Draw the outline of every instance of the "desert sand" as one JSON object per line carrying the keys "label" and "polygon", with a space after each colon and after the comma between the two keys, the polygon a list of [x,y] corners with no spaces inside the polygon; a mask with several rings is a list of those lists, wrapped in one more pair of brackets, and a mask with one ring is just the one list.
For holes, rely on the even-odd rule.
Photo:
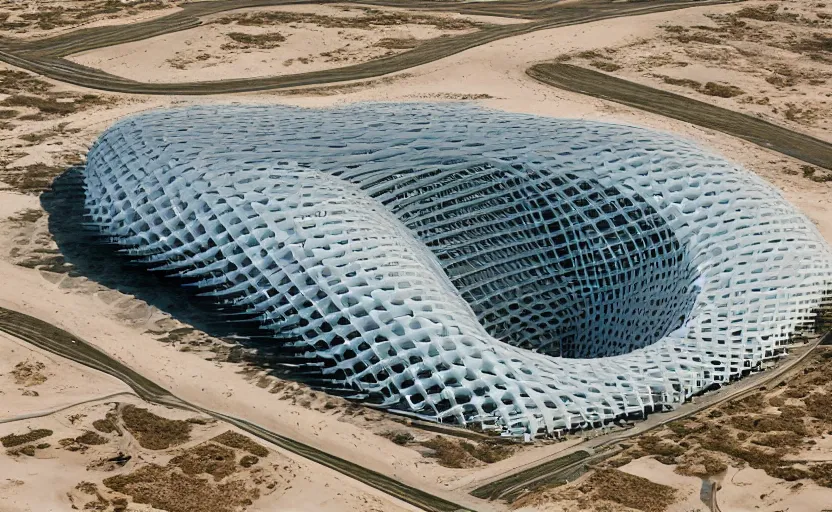
{"label": "desert sand", "polygon": [[[189,327],[135,296],[127,285],[119,292],[81,276],[70,275],[53,258],[57,248],[49,233],[49,219],[36,198],[40,187],[82,157],[101,131],[121,117],[151,108],[206,103],[270,103],[323,107],[361,101],[425,101],[474,100],[483,107],[542,115],[597,120],[650,127],[688,138],[762,176],[814,221],[827,240],[832,241],[831,185],[805,177],[801,162],[719,133],[539,84],[524,75],[528,65],[563,55],[625,47],[633,59],[647,58],[655,48],[643,42],[665,37],[664,25],[697,25],[706,13],[725,14],[740,7],[720,6],[625,18],[550,30],[496,42],[385,78],[335,86],[219,97],[149,97],[114,95],[53,83],[53,94],[98,96],[99,100],[73,112],[27,120],[19,117],[39,113],[34,107],[12,107],[20,113],[9,120],[0,145],[0,305],[38,317],[66,329],[155,380],[188,401],[240,417],[458,502],[461,492],[503,472],[561,451],[575,443],[542,444],[518,449],[514,457],[489,465],[474,462],[467,468],[442,468],[420,444],[434,435],[402,426],[385,414],[360,408],[360,415],[341,401],[265,376],[244,363],[219,360],[209,349],[222,343],[198,332],[171,341],[170,332]],[[305,65],[297,58],[343,47],[362,29],[332,29],[300,25],[274,50],[226,50],[233,57],[208,67],[214,57],[198,61],[199,48],[218,47],[230,27],[214,25],[74,56],[74,60],[135,79],[165,81],[220,79],[304,71],[345,64],[317,59]],[[43,411],[124,389],[108,378],[80,376],[93,373],[27,350],[12,339],[0,339],[0,348],[20,350],[20,357],[4,361],[0,371],[4,383],[0,421],[30,411]],[[299,479],[313,479],[274,502],[263,496],[248,510],[273,510],[290,502],[299,510],[371,510],[362,500],[382,500],[369,490],[339,475],[320,476],[320,468],[309,468],[297,459]],[[66,476],[82,462],[37,455],[26,477],[0,477],[32,481],[32,485],[0,484],[0,496],[18,496],[36,511],[69,504],[66,494],[79,482]],[[33,387],[41,396],[27,397],[6,373],[26,358],[43,362],[48,373],[78,375],[56,388],[55,377]],[[695,503],[698,478],[676,476],[651,459],[634,461],[622,470],[685,490],[683,503]],[[364,35],[355,58],[362,61],[379,55],[372,45],[382,38],[428,39],[444,33],[432,26],[407,24]],[[742,506],[753,486],[725,486],[719,496],[724,511],[730,502]],[[347,15],[336,6],[294,7],[291,12]],[[381,434],[401,430],[412,434],[415,440],[401,447]],[[27,421],[0,424],[3,434],[36,425]],[[188,62],[183,70],[165,64],[178,52]],[[808,486],[810,499],[826,498],[828,490]],[[820,124],[804,130],[829,138],[827,126]],[[54,497],[36,493],[38,484],[56,488]],[[243,27],[239,30],[260,35],[273,29]],[[321,491],[316,478],[327,478],[332,490]],[[478,504],[479,510],[502,509],[504,504]],[[397,510],[398,505],[374,501],[381,510]],[[735,475],[739,482],[754,479],[744,469]],[[40,176],[35,183],[21,183],[20,176]],[[17,92],[1,90],[0,103]],[[65,411],[42,421],[60,422]],[[293,40],[316,42],[311,48],[303,43],[290,47]],[[797,511],[804,491],[796,501],[785,501]],[[726,108],[747,108],[728,100]],[[759,510],[782,510],[779,504]],[[6,472],[8,456],[0,454]],[[788,486],[776,491],[786,496]]]}
{"label": "desert sand", "polygon": [[[235,10],[205,17],[202,25],[196,28],[134,42],[94,50],[70,56],[72,61],[130,79],[148,82],[184,82],[280,75],[323,70],[354,64],[405,51],[424,41],[448,35],[457,35],[473,31],[480,24],[515,23],[519,20],[443,13],[411,13],[404,10],[333,4],[318,6],[293,6]],[[255,22],[256,16],[279,15],[286,17]],[[250,42],[244,36],[255,36]],[[272,38],[260,41],[257,37]]]}
{"label": "desert sand", "polygon": [[[133,508],[141,505],[131,505],[130,510],[156,510],[155,505],[173,504],[180,510],[199,512],[207,509],[209,499],[216,500],[210,505],[212,510],[232,510],[225,506],[226,500],[247,502],[246,511],[290,510],[296,512],[359,510],[378,512],[400,512],[417,510],[405,504],[398,503],[338,473],[281,450],[253,449],[258,456],[244,460],[247,450],[231,450],[230,466],[220,463],[229,453],[229,448],[210,440],[230,430],[226,425],[186,412],[151,406],[132,396],[125,395],[69,408],[48,416],[0,424],[0,439],[10,442],[5,436],[47,431],[47,435],[30,443],[6,448],[0,468],[0,510],[11,512],[34,512],[75,509],[118,510],[119,498],[126,499],[111,489],[116,488],[111,479],[128,478],[143,467],[176,465],[177,457],[207,455],[197,450],[206,446],[215,447],[207,463],[208,472],[224,476],[223,484],[213,486],[209,477],[206,486],[199,489],[203,496],[192,496],[181,481],[172,483],[163,479],[153,481],[149,498],[133,497],[136,502],[153,504],[154,508]],[[166,447],[148,445],[144,436],[114,419],[118,431],[109,431],[95,423],[113,417],[114,411],[131,405],[151,412],[159,417],[189,423],[190,434]],[[235,481],[243,482],[241,486],[225,490],[221,487]],[[23,446],[31,447],[28,453],[20,450]],[[110,460],[119,457],[123,460],[114,462]]]}
{"label": "desert sand", "polygon": [[79,29],[137,23],[182,11],[173,0],[153,0],[134,2],[109,2],[105,0],[75,0],[71,4],[58,0],[22,0],[14,2],[5,2],[0,7],[0,35],[18,38],[33,39],[58,35]]}

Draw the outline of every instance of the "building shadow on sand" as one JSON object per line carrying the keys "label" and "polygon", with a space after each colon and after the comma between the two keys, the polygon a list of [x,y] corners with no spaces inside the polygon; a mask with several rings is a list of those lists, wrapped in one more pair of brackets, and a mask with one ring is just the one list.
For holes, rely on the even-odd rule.
{"label": "building shadow on sand", "polygon": [[[333,392],[342,391],[333,388],[333,380],[321,378],[321,373],[315,365],[297,364],[307,359],[298,359],[299,352],[286,346],[285,341],[277,339],[260,329],[258,323],[230,307],[223,307],[208,299],[196,295],[194,288],[182,287],[181,283],[134,263],[114,244],[99,234],[89,223],[84,202],[83,167],[77,166],[68,169],[53,181],[52,188],[41,195],[41,204],[49,216],[48,228],[65,260],[64,268],[71,277],[82,276],[105,287],[134,297],[182,322],[208,335],[243,347],[241,359],[280,378],[288,378]],[[228,313],[235,314],[234,321],[229,320]]]}

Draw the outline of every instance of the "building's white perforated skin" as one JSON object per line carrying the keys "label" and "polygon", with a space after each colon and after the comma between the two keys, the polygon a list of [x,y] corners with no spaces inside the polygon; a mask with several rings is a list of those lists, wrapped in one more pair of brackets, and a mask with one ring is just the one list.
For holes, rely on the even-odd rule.
{"label": "building's white perforated skin", "polygon": [[832,252],[811,223],[761,180],[729,163],[671,135],[625,126],[502,113],[456,104],[373,104],[324,110],[255,106],[216,106],[157,111],[122,121],[105,132],[90,152],[85,172],[86,202],[92,223],[123,246],[131,257],[254,315],[276,340],[322,370],[333,384],[365,393],[390,408],[435,420],[528,428],[537,433],[594,426],[621,416],[672,406],[715,383],[724,383],[781,354],[797,329],[808,322],[832,284]]}

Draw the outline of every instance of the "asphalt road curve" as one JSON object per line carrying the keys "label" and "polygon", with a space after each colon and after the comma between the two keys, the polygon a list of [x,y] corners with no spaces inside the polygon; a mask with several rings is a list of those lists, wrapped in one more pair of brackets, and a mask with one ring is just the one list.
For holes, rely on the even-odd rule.
{"label": "asphalt road curve", "polygon": [[234,9],[272,5],[329,3],[333,0],[216,0],[184,4],[183,11],[140,23],[83,29],[52,37],[29,41],[0,38],[0,60],[56,80],[94,89],[125,93],[202,95],[246,92],[324,84],[378,77],[429,63],[484,44],[541,30],[620,17],[652,13],[705,5],[732,3],[738,0],[648,0],[636,2],[614,2],[610,0],[590,0],[563,4],[538,0],[476,3],[409,0],[366,0],[363,4],[521,18],[533,20],[526,23],[487,26],[475,32],[449,37],[436,38],[406,52],[350,66],[313,72],[278,76],[178,83],[148,83],[133,81],[71,62],[63,57],[76,53],[193,28],[201,24],[201,17]]}
{"label": "asphalt road curve", "polygon": [[748,141],[768,149],[832,170],[832,144],[753,117],[669,92],[638,84],[585,68],[562,63],[541,63],[528,69],[527,74],[540,82],[569,91],[593,96],[725,133]]}
{"label": "asphalt road curve", "polygon": [[233,425],[256,437],[332,469],[421,509],[432,512],[473,512],[472,510],[404,484],[390,477],[272,432],[250,422],[193,405],[182,400],[160,386],[86,342],[55,326],[28,315],[0,307],[0,330],[47,351],[116,377],[131,387],[138,396],[149,402],[203,413]]}

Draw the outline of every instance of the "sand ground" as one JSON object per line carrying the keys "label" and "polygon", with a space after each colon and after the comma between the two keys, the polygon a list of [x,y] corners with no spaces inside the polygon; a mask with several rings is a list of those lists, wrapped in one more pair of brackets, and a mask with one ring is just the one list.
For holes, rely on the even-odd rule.
{"label": "sand ground", "polygon": [[181,10],[177,1],[167,0],[143,0],[128,2],[109,2],[105,0],[74,0],[70,2],[59,0],[18,0],[0,4],[0,36],[4,36],[23,39],[34,39],[58,35],[79,29],[135,23],[175,13]]}
{"label": "sand ground", "polygon": [[[656,33],[646,34],[625,45],[611,45],[588,52],[576,52],[560,58],[575,64],[587,66],[646,85],[660,88],[754,116],[827,141],[832,139],[832,59],[819,43],[832,37],[832,4],[804,0],[766,1],[757,0],[703,10],[688,10],[660,25]],[[706,87],[708,83],[723,87]]]}
{"label": "sand ground", "polygon": [[[427,40],[449,35],[457,35],[473,31],[478,24],[517,23],[515,19],[468,16],[449,13],[412,13],[402,9],[374,8],[345,4],[318,6],[307,5],[235,10],[203,18],[204,24],[196,28],[131,43],[122,44],[73,55],[69,59],[80,64],[101,69],[112,74],[143,82],[182,82],[212,80],[228,77],[244,78],[290,74],[336,68],[403,52]],[[238,42],[239,34],[258,36],[279,34],[280,42],[246,44]],[[280,13],[287,17],[245,22],[248,17]]]}
{"label": "sand ground", "polygon": [[[244,364],[216,360],[199,343],[212,341],[196,333],[186,340],[159,341],[173,330],[189,327],[131,294],[129,288],[118,292],[50,264],[48,271],[33,262],[44,251],[56,251],[49,233],[49,221],[32,190],[20,185],[16,177],[45,167],[45,181],[80,159],[100,132],[120,117],[151,108],[202,103],[273,103],[323,107],[361,101],[440,101],[473,99],[483,107],[551,116],[590,119],[644,126],[684,136],[746,167],[782,190],[785,197],[813,220],[827,240],[832,241],[832,207],[829,201],[831,183],[819,183],[804,176],[801,162],[718,133],[599,100],[557,90],[530,80],[524,73],[529,65],[561,55],[626,47],[646,58],[653,49],[642,42],[665,37],[664,25],[698,24],[706,12],[723,14],[738,6],[699,8],[606,21],[539,32],[486,45],[390,77],[344,85],[221,97],[148,97],[111,95],[55,84],[54,91],[72,95],[95,94],[107,101],[69,114],[28,120],[19,117],[38,114],[33,108],[21,107],[0,142],[0,306],[22,311],[65,328],[154,379],[184,399],[259,423],[266,427],[455,500],[454,489],[468,488],[493,476],[566,448],[568,443],[541,445],[521,450],[515,456],[495,464],[456,469],[441,467],[416,443],[400,447],[379,434],[401,427],[382,413],[349,414],[342,402],[327,410],[328,397],[292,387],[291,392],[273,393],[275,380],[253,372]],[[184,69],[143,67],[144,81],[236,77],[260,70],[257,60],[203,67],[208,58]],[[22,397],[21,387],[7,380],[3,392],[17,402],[4,414],[43,410],[60,405],[48,379],[40,397]],[[340,502],[340,496],[311,493],[292,494],[298,509],[365,510],[361,501]],[[121,66],[122,71],[146,61],[139,53],[106,48],[76,58],[96,59],[99,66]],[[59,397],[74,399],[120,389],[117,382],[88,380]],[[346,34],[298,25],[298,40],[304,32],[328,48],[346,44]],[[193,35],[170,34],[169,51],[152,57],[158,66],[179,51],[199,54],[184,42]],[[637,460],[629,471],[662,483],[668,470]],[[402,29],[415,38],[439,36],[432,28],[419,25]],[[49,372],[62,375],[76,370],[41,357]],[[341,477],[331,477],[340,482],[337,492],[367,493]],[[728,486],[721,503],[743,503],[739,490],[736,499]],[[76,483],[58,479],[50,484],[66,493]],[[12,348],[24,355],[24,348],[10,340],[0,340],[0,349]],[[301,9],[305,12],[332,14],[332,5]],[[55,471],[65,475],[63,466],[41,466],[39,472]],[[225,32],[202,35],[216,45]],[[269,66],[280,67],[287,56],[272,57]],[[692,482],[673,480],[673,484],[693,491]],[[828,137],[826,125],[818,124],[814,129]],[[368,49],[377,36],[367,36],[363,43]],[[369,52],[360,53],[359,59],[373,58]],[[1,367],[0,381],[11,367]],[[414,430],[417,440],[430,437]],[[300,71],[295,62],[287,72]],[[161,44],[151,39],[137,44]],[[55,499],[66,505],[62,492]],[[265,508],[266,497],[255,504]],[[331,496],[325,506],[318,500]],[[0,496],[14,492],[7,487]],[[203,31],[220,30],[213,25]]]}

